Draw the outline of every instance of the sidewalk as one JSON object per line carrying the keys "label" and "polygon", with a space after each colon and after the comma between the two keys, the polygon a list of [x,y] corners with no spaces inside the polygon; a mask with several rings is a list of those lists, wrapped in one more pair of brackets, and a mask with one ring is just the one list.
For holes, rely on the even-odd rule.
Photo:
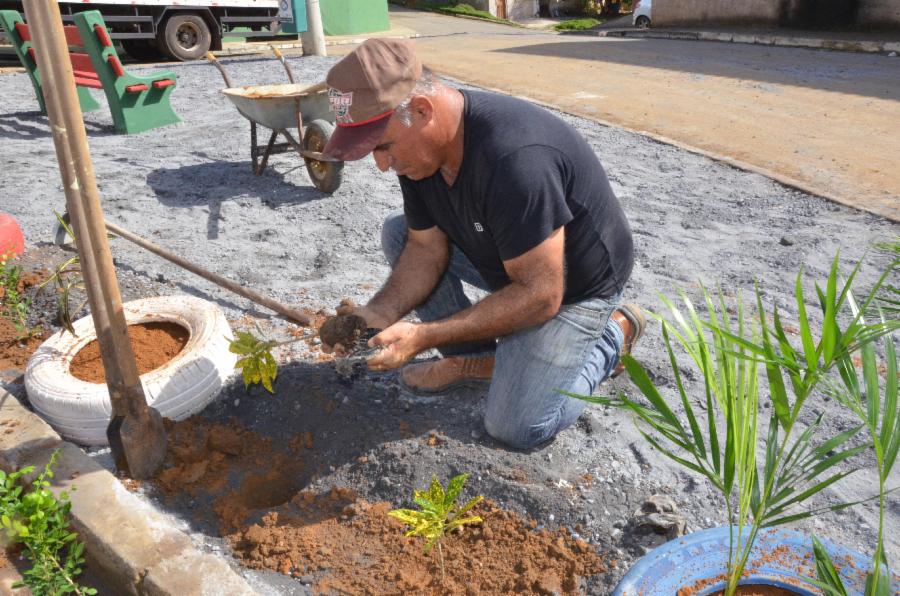
{"label": "sidewalk", "polygon": [[831,50],[870,53],[900,54],[900,35],[880,34],[872,34],[853,32],[796,31],[781,29],[776,30],[732,29],[657,28],[651,29],[620,28],[598,31],[599,37],[615,37],[711,41]]}
{"label": "sidewalk", "polygon": [[[302,43],[299,37],[293,38],[280,36],[274,40],[270,40],[230,42],[224,41],[222,50],[212,52],[217,56],[243,54],[269,51],[270,46],[280,49],[302,49]],[[376,37],[385,38],[414,38],[419,37],[419,33],[409,28],[392,24],[391,30],[361,34],[338,36],[325,36],[325,43],[327,47],[361,43],[367,39]]]}
{"label": "sidewalk", "polygon": [[[282,35],[272,39],[258,39],[258,41],[223,41],[223,49],[211,52],[217,56],[228,56],[270,52],[270,46],[283,50],[302,50],[302,43],[299,37],[286,36]],[[391,30],[363,34],[339,36],[325,36],[325,42],[327,47],[361,43],[367,39],[375,37],[390,38],[416,38],[421,35],[412,29],[392,24]],[[0,43],[0,75],[5,74],[26,72],[20,65],[11,46]],[[166,64],[164,61],[158,64]]]}

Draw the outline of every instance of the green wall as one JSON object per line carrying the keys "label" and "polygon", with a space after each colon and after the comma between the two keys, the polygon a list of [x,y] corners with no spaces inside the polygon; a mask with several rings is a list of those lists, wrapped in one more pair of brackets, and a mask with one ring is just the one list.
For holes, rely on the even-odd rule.
{"label": "green wall", "polygon": [[320,0],[320,8],[325,36],[376,32],[390,30],[390,25],[388,15],[387,0]]}

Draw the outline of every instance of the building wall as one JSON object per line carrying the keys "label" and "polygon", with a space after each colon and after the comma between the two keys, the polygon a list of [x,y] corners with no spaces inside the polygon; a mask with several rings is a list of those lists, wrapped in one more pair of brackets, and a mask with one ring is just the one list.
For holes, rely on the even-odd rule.
{"label": "building wall", "polygon": [[507,10],[507,19],[514,21],[519,21],[533,17],[538,13],[539,7],[538,0],[506,0]]}
{"label": "building wall", "polygon": [[890,24],[895,26],[900,26],[900,0],[862,0],[858,8],[856,20],[858,24],[879,27],[884,24]]}
{"label": "building wall", "polygon": [[387,0],[320,0],[321,18],[325,35],[344,35],[385,31],[391,29],[388,14]]}
{"label": "building wall", "polygon": [[[505,0],[507,19],[514,21],[520,21],[534,17],[538,13],[541,4],[547,4],[554,14],[560,16],[570,16],[582,14],[583,0]],[[469,5],[476,9],[488,12],[492,15],[498,16],[497,0],[405,0],[405,5],[412,7],[419,5],[437,4],[438,5],[461,2]]]}
{"label": "building wall", "polygon": [[736,24],[743,23],[750,24],[776,21],[778,0],[745,0],[738,2],[731,0],[653,0],[651,17],[654,26],[681,26],[705,24]]}
{"label": "building wall", "polygon": [[824,29],[831,28],[874,27],[886,29],[900,29],[900,0],[673,0],[653,0],[652,17],[655,26],[735,25]]}

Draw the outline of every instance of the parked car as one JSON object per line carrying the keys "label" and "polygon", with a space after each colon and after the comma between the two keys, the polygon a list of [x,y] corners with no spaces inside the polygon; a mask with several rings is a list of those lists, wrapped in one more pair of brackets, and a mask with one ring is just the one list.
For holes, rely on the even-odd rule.
{"label": "parked car", "polygon": [[652,0],[636,0],[633,9],[633,26],[640,28],[649,28],[651,25],[651,10]]}

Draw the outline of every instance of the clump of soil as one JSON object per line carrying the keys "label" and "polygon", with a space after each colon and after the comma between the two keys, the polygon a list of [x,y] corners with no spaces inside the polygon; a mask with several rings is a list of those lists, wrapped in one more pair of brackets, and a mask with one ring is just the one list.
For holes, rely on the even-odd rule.
{"label": "clump of soil", "polygon": [[323,343],[331,346],[335,346],[339,344],[349,351],[355,348],[360,337],[366,332],[367,326],[366,320],[357,315],[337,315],[326,320],[319,329],[319,334]]}
{"label": "clump of soil", "polygon": [[302,490],[288,503],[266,514],[260,522],[226,537],[238,558],[250,568],[270,569],[312,581],[317,593],[438,594],[511,593],[553,594],[579,592],[579,578],[606,571],[603,562],[593,547],[561,530],[536,530],[536,523],[504,510],[486,500],[472,511],[483,518],[483,524],[467,527],[446,537],[443,544],[446,579],[442,582],[437,549],[424,553],[424,538],[404,536],[405,524],[386,515],[394,507],[388,502],[372,503],[359,499],[350,489],[334,488],[324,495]]}
{"label": "clump of soil", "polygon": [[[139,374],[144,374],[160,368],[178,355],[187,343],[190,335],[186,327],[170,322],[147,322],[128,326],[128,333],[137,363]],[[95,338],[75,355],[70,367],[70,373],[77,378],[92,383],[105,383],[105,376],[99,343]]]}

